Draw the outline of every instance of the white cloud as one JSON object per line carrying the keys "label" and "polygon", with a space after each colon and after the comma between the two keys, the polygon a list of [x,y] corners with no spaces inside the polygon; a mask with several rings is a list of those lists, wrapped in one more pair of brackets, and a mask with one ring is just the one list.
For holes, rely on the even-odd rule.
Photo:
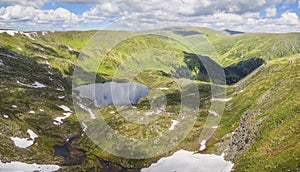
{"label": "white cloud", "polygon": [[275,17],[277,13],[277,12],[276,8],[267,8],[266,11],[266,17]]}
{"label": "white cloud", "polygon": [[299,28],[300,22],[300,21],[296,13],[287,11],[287,12],[284,13],[280,16],[282,17],[277,20],[280,24],[287,25],[298,25]]}
{"label": "white cloud", "polygon": [[[221,28],[239,28],[245,31],[259,31],[258,26],[263,24],[267,24],[277,22],[281,21],[273,21],[270,17],[276,16],[276,10],[275,5],[281,0],[255,0],[251,1],[237,0],[238,1],[226,0],[219,1],[211,0],[175,0],[171,3],[166,1],[156,0],[149,1],[135,0],[131,1],[113,0],[112,1],[104,0],[99,1],[95,0],[93,1],[98,4],[89,11],[85,12],[82,17],[86,20],[91,20],[99,23],[105,19],[109,19],[115,22],[112,27],[133,30],[140,30],[179,25],[197,25]],[[262,20],[258,12],[262,9],[266,9],[267,20]],[[70,2],[75,0],[63,0]]]}
{"label": "white cloud", "polygon": [[51,30],[54,29],[50,27],[55,27],[55,29],[63,28],[64,27],[72,27],[72,25],[76,24],[81,20],[80,17],[73,13],[63,8],[58,8],[54,10],[42,10],[31,7],[22,6],[18,5],[15,5],[13,6],[4,7],[0,8],[0,22],[4,23],[0,27],[15,27],[17,26],[24,25],[20,28],[23,28],[26,30],[33,30],[37,28],[35,27],[44,27]]}
{"label": "white cloud", "polygon": [[12,6],[16,5],[29,6],[33,7],[38,8],[42,7],[43,5],[50,1],[51,0],[0,0],[0,4],[4,4],[7,5]]}
{"label": "white cloud", "polygon": [[[91,2],[97,3],[97,6],[91,10],[99,10],[98,14],[103,10],[104,15],[112,14],[116,14],[117,11],[120,15],[126,12],[129,13],[133,13],[137,12],[141,13],[154,12],[165,12],[189,16],[195,16],[200,15],[213,14],[220,11],[234,13],[238,14],[242,14],[250,12],[254,12],[267,7],[273,6],[281,0],[251,0],[253,1],[238,0],[234,1],[230,0],[215,1],[217,0],[175,0],[170,3],[169,1],[153,0],[149,1],[139,0],[126,1],[122,0],[103,0],[99,1],[95,0]],[[70,0],[60,0],[69,3],[79,2],[83,3],[82,1]]]}
{"label": "white cloud", "polygon": [[[0,27],[29,28],[33,28],[37,30],[46,29],[48,30],[70,28],[75,28],[79,25],[83,25],[91,23],[100,23],[104,21],[110,21],[114,23],[108,29],[117,28],[117,29],[140,30],[162,27],[189,25],[193,25],[211,27],[219,29],[225,29],[225,28],[244,31],[272,31],[277,32],[300,31],[300,26],[298,16],[292,12],[284,12],[279,19],[272,18],[278,14],[275,5],[282,0],[238,0],[234,1],[230,0],[224,0],[220,1],[214,0],[173,0],[171,4],[169,1],[153,0],[149,1],[137,0],[126,1],[122,0],[92,0],[88,1],[82,0],[48,0],[34,1],[0,0],[0,3],[8,4],[13,6],[4,7],[0,8]],[[58,2],[86,4],[91,5],[91,9],[85,12],[81,15],[77,15],[65,9],[61,8],[53,10],[45,10],[37,9],[47,2]],[[263,19],[258,12],[263,9],[266,11],[267,18]],[[296,0],[285,0],[289,3],[297,3]],[[297,4],[300,6],[300,2]]]}
{"label": "white cloud", "polygon": [[136,13],[133,15],[124,16],[122,20],[116,21],[114,25],[105,29],[110,29],[114,27],[118,28],[123,27],[122,29],[135,30],[141,30],[157,28],[163,27],[192,25],[193,26],[202,26],[214,28],[219,29],[228,29],[244,31],[249,32],[285,32],[300,31],[300,25],[299,20],[296,14],[291,12],[287,12],[283,14],[279,19],[270,18],[262,19],[258,12],[249,12],[241,15],[232,13],[221,12],[217,12],[212,15],[188,16],[183,16],[175,14],[171,14],[166,12],[162,12],[158,13]]}

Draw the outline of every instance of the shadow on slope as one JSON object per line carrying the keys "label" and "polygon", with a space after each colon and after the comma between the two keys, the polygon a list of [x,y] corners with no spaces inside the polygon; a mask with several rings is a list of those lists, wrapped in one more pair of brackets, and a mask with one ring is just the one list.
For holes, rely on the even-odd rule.
{"label": "shadow on slope", "polygon": [[245,77],[259,67],[265,63],[266,62],[262,59],[258,58],[251,58],[253,59],[248,59],[229,66],[225,68],[224,69],[226,77],[226,83],[230,85],[236,83]]}
{"label": "shadow on slope", "polygon": [[[230,85],[236,83],[245,77],[266,62],[262,59],[258,58],[254,58],[243,61],[229,66],[225,68],[224,68],[210,58],[206,56],[199,55],[191,53],[184,52],[184,62],[185,62],[189,70],[187,70],[187,68],[180,68],[176,70],[175,76],[180,78],[180,77],[198,80],[205,81],[210,81],[210,75],[212,79],[213,77],[213,83],[220,84],[224,83],[220,77],[225,77],[221,75],[223,74],[218,74],[218,72],[216,71],[224,70],[226,80],[226,84]],[[211,72],[209,75],[208,72],[206,68],[210,67]]]}

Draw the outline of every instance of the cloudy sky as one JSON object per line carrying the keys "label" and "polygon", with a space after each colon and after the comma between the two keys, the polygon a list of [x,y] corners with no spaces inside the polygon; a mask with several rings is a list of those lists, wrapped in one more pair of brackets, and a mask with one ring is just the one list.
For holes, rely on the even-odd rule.
{"label": "cloudy sky", "polygon": [[0,28],[12,29],[25,31],[38,30],[75,30],[108,29],[141,30],[173,26],[188,25],[210,27],[216,29],[229,29],[250,32],[292,32],[296,31],[300,32],[300,0],[168,0],[102,0],[4,0],[0,0]]}

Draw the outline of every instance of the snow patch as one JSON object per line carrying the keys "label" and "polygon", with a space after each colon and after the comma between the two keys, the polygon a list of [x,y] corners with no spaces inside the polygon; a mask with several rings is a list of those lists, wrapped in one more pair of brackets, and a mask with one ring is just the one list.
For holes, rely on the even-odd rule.
{"label": "snow patch", "polygon": [[180,122],[176,120],[171,120],[172,122],[172,124],[170,128],[168,129],[170,130],[174,130],[176,125]]}
{"label": "snow patch", "polygon": [[19,108],[15,105],[12,105],[12,108]]}
{"label": "snow patch", "polygon": [[29,128],[27,131],[28,135],[29,134],[31,139],[33,140],[39,136],[31,130]]}
{"label": "snow patch", "polygon": [[32,145],[33,145],[35,138],[39,137],[38,136],[37,134],[32,131],[33,130],[28,129],[27,132],[30,136],[30,139],[28,138],[11,137],[10,137],[13,141],[15,145],[16,146],[20,148],[26,148]]}
{"label": "snow patch", "polygon": [[0,33],[6,33],[12,36],[16,35],[14,34],[20,33],[18,31],[10,30],[0,30]]}
{"label": "snow patch", "polygon": [[15,161],[8,163],[2,163],[0,160],[0,171],[3,172],[30,172],[34,171],[49,172],[57,171],[61,167],[57,165],[51,165],[39,164],[33,163],[35,164],[29,164]]}
{"label": "snow patch", "polygon": [[200,143],[200,149],[198,150],[202,151],[206,149],[206,144],[207,140],[202,140]]}
{"label": "snow patch", "polygon": [[35,80],[34,84],[31,85],[35,88],[45,88],[46,86],[36,81]]}
{"label": "snow patch", "polygon": [[163,88],[157,88],[160,90],[169,90],[169,88],[161,87]]}
{"label": "snow patch", "polygon": [[145,113],[146,116],[150,116],[151,115],[156,114],[156,115],[161,113],[162,112],[164,111],[162,110],[159,109],[151,111]]}
{"label": "snow patch", "polygon": [[59,99],[64,99],[66,97],[64,96],[58,96]]}
{"label": "snow patch", "polygon": [[4,118],[8,119],[10,117],[7,115],[3,115]]}
{"label": "snow patch", "polygon": [[203,171],[207,172],[212,171],[217,171],[228,172],[232,169],[234,164],[232,162],[224,160],[224,157],[211,154],[196,154],[193,152],[191,152],[183,150],[179,150],[169,157],[161,158],[157,163],[153,163],[150,167],[141,169],[141,172],[176,172],[174,171],[181,172],[198,172]]}
{"label": "snow patch", "polygon": [[53,124],[58,125],[63,124],[63,120],[67,118],[73,114],[70,112],[66,112],[68,113],[63,113],[64,116],[62,117],[56,117],[54,120]]}
{"label": "snow patch", "polygon": [[64,105],[59,105],[61,106],[57,106],[67,112],[72,112],[70,108]]}
{"label": "snow patch", "polygon": [[34,88],[45,88],[46,86],[36,81],[31,85],[22,83],[19,81],[17,81],[17,83],[23,86]]}
{"label": "snow patch", "polygon": [[91,118],[92,119],[96,119],[96,115],[94,114],[90,108],[88,108],[82,104],[78,104],[80,107],[81,108],[88,112]]}
{"label": "snow patch", "polygon": [[55,89],[58,91],[62,91],[66,90],[62,87],[60,88]]}
{"label": "snow patch", "polygon": [[30,111],[27,113],[31,114],[35,114],[35,111]]}
{"label": "snow patch", "polygon": [[36,40],[31,36],[31,33],[21,33],[30,39],[32,40]]}
{"label": "snow patch", "polygon": [[145,114],[146,116],[150,116],[150,115],[154,114],[154,111],[149,111],[151,112],[146,112]]}
{"label": "snow patch", "polygon": [[47,31],[43,31],[41,32],[43,36],[45,36],[49,33]]}
{"label": "snow patch", "polygon": [[233,98],[214,98],[214,97],[210,100],[215,101],[227,102],[229,101]]}
{"label": "snow patch", "polygon": [[215,117],[219,117],[220,116],[217,112],[209,110],[209,113],[215,116]]}
{"label": "snow patch", "polygon": [[88,127],[85,123],[81,122],[83,129],[83,134],[82,132],[81,136],[84,136],[84,134],[86,131]]}

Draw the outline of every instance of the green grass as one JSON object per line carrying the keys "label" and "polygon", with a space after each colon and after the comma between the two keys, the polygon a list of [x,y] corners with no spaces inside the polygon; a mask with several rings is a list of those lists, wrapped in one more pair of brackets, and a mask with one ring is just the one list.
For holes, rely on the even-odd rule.
{"label": "green grass", "polygon": [[[16,58],[0,55],[1,59],[8,68],[4,67],[0,69],[0,115],[8,114],[11,119],[5,119],[0,116],[0,133],[1,141],[0,156],[9,160],[21,160],[30,157],[26,162],[61,163],[63,159],[53,156],[53,145],[65,143],[66,139],[72,136],[81,134],[81,129],[75,115],[71,116],[65,124],[58,126],[52,124],[54,118],[62,115],[63,111],[56,106],[64,104],[72,108],[71,91],[71,84],[72,76],[75,65],[82,68],[84,72],[97,75],[99,81],[122,80],[127,80],[141,83],[153,88],[168,87],[172,89],[161,91],[167,95],[168,100],[166,110],[180,110],[180,93],[177,84],[172,77],[177,70],[187,65],[192,66],[194,76],[201,76],[197,78],[206,81],[200,74],[197,61],[185,59],[184,52],[192,53],[188,46],[177,41],[186,37],[175,33],[176,29],[172,28],[164,31],[179,40],[170,39],[163,36],[147,35],[134,36],[134,33],[119,31],[91,31],[49,32],[45,36],[38,32],[38,36],[32,36],[35,40],[28,39],[25,35],[18,34],[13,37],[6,34],[0,34],[1,46],[1,53],[9,54]],[[217,148],[214,144],[218,143],[224,135],[235,130],[239,125],[241,117],[247,112],[257,111],[260,115],[249,121],[253,123],[264,120],[257,128],[258,134],[249,148],[236,159],[234,171],[283,171],[299,169],[300,160],[299,113],[300,103],[298,99],[300,94],[298,90],[300,75],[299,53],[300,46],[298,33],[282,34],[248,34],[227,36],[223,31],[216,31],[206,28],[196,28],[197,32],[201,33],[207,38],[201,37],[200,52],[226,67],[239,63],[244,64],[249,59],[260,58],[267,62],[234,86],[226,86],[229,96],[232,100],[226,103],[225,111],[220,123],[220,127],[209,141],[206,153],[215,152]],[[64,167],[64,170],[101,168],[101,164],[97,163],[97,158],[101,158],[121,164],[126,167],[144,167],[156,161],[163,156],[169,155],[179,149],[195,151],[199,149],[199,137],[208,116],[208,111],[211,104],[210,83],[195,81],[199,88],[201,100],[200,105],[200,113],[196,120],[193,128],[184,140],[175,148],[160,157],[142,160],[130,160],[111,155],[99,148],[86,136],[81,137],[71,145],[86,152],[88,159],[86,163],[80,167]],[[127,121],[121,115],[108,113],[114,108],[106,107],[100,110],[109,124],[124,135],[135,138],[147,138],[157,136],[159,133],[151,129],[156,121],[161,124],[161,133],[166,132],[171,125],[171,119],[176,119],[178,111],[173,114],[162,113],[160,118],[153,122],[147,127]],[[15,147],[9,137],[14,135],[22,138],[29,127],[39,135],[37,144],[27,149],[19,149]],[[29,84],[38,81],[47,85],[47,88],[37,89],[30,88],[16,84],[17,80]],[[135,105],[140,113],[144,113],[149,110],[150,104],[147,98],[143,98],[139,104]],[[216,53],[209,49],[204,40],[208,41],[216,48]],[[75,83],[79,85],[89,82],[85,77]],[[189,35],[188,39],[195,41],[200,37]],[[207,122],[211,125],[218,120],[210,118]],[[65,92],[55,90],[62,86],[66,88]],[[196,30],[188,27],[180,29],[187,31]],[[35,115],[28,114],[28,110],[35,110]],[[56,98],[62,95],[67,96],[63,100]],[[10,108],[13,104],[17,105],[18,109]],[[137,120],[139,116],[133,116],[133,120]],[[188,83],[187,78],[180,81]],[[77,64],[78,58],[84,59]],[[289,65],[290,60],[297,61]],[[43,108],[45,112],[38,111]],[[78,57],[78,52],[83,53]],[[47,66],[47,60],[51,67]]]}

